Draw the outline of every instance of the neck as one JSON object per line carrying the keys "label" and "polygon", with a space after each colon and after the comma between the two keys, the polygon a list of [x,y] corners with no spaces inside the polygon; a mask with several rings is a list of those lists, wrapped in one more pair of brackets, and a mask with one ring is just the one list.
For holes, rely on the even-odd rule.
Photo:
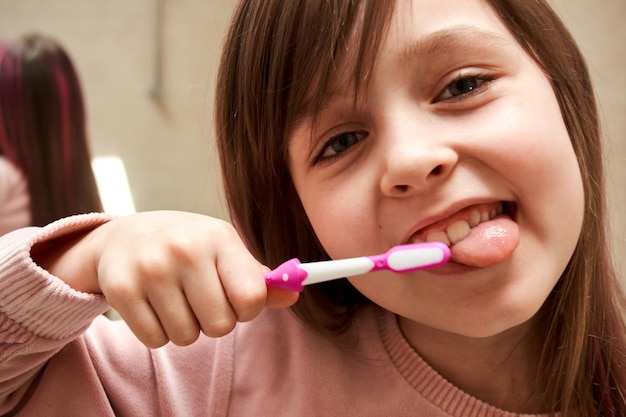
{"label": "neck", "polygon": [[521,413],[539,413],[545,411],[541,404],[537,390],[538,361],[540,353],[533,335],[533,320],[494,336],[479,338],[469,337],[434,329],[400,317],[400,326],[407,340],[420,355],[439,373],[458,388],[480,400],[507,411]]}

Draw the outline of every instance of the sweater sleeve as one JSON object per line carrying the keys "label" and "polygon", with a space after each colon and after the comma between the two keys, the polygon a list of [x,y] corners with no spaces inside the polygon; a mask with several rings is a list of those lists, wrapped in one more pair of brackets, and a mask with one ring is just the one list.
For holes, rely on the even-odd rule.
{"label": "sweater sleeve", "polygon": [[110,220],[110,215],[90,214],[63,219],[45,227],[21,229],[0,237],[0,416],[87,415],[96,417],[133,416],[137,415],[226,417],[228,411],[232,382],[234,332],[217,340],[203,336],[190,346],[180,347],[170,343],[159,349],[150,350],[138,340],[122,320],[110,321],[101,315],[108,307],[103,296],[75,291],[62,281],[36,265],[30,256],[30,249],[35,243],[90,229]]}
{"label": "sweater sleeve", "polygon": [[103,296],[78,292],[69,287],[66,283],[39,267],[30,256],[30,250],[35,243],[90,229],[107,221],[112,217],[101,214],[91,214],[75,216],[58,221],[42,228],[32,227],[17,230],[0,237],[0,416],[15,407],[26,393],[45,363],[69,342],[77,338],[90,324],[94,318],[108,309]]}
{"label": "sweater sleeve", "polygon": [[30,199],[27,181],[19,170],[10,162],[5,158],[0,155],[0,235],[22,227],[31,226]]}

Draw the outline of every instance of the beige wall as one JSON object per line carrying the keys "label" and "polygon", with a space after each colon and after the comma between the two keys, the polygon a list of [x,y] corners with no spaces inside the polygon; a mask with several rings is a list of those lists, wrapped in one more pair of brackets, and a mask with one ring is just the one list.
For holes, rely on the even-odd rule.
{"label": "beige wall", "polygon": [[[120,155],[125,162],[137,210],[166,209],[188,210],[224,217],[215,157],[211,146],[213,83],[221,40],[234,0],[163,0],[162,83],[162,99],[157,101],[150,98],[155,68],[155,19],[158,0],[56,0],[0,0],[0,36],[11,36],[29,30],[39,30],[57,37],[71,53],[81,75],[87,101],[92,149],[95,155]],[[605,120],[613,234],[621,270],[626,272],[624,257],[626,250],[626,167],[625,121],[626,109],[626,24],[626,0],[552,0],[569,25],[589,60]]]}

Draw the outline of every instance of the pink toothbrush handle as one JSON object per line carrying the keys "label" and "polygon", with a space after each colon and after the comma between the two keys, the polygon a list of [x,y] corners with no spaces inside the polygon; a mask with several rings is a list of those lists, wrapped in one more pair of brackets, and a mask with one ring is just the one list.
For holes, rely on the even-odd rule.
{"label": "pink toothbrush handle", "polygon": [[281,288],[290,291],[299,292],[303,291],[304,287],[301,283],[307,278],[308,273],[297,266],[301,264],[297,258],[293,258],[280,265],[275,269],[264,274],[267,286],[271,288]]}

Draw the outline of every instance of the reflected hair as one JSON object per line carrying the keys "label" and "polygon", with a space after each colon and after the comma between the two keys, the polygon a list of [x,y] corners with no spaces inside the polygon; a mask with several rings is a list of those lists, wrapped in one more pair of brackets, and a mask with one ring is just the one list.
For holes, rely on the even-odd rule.
{"label": "reflected hair", "polygon": [[57,42],[40,34],[28,34],[9,42],[2,43],[0,57],[0,152],[22,171],[27,180],[31,203],[31,217],[34,225],[42,226],[62,217],[87,212],[101,211],[102,207],[91,165],[86,128],[86,120],[82,92],[77,74],[69,56]]}

